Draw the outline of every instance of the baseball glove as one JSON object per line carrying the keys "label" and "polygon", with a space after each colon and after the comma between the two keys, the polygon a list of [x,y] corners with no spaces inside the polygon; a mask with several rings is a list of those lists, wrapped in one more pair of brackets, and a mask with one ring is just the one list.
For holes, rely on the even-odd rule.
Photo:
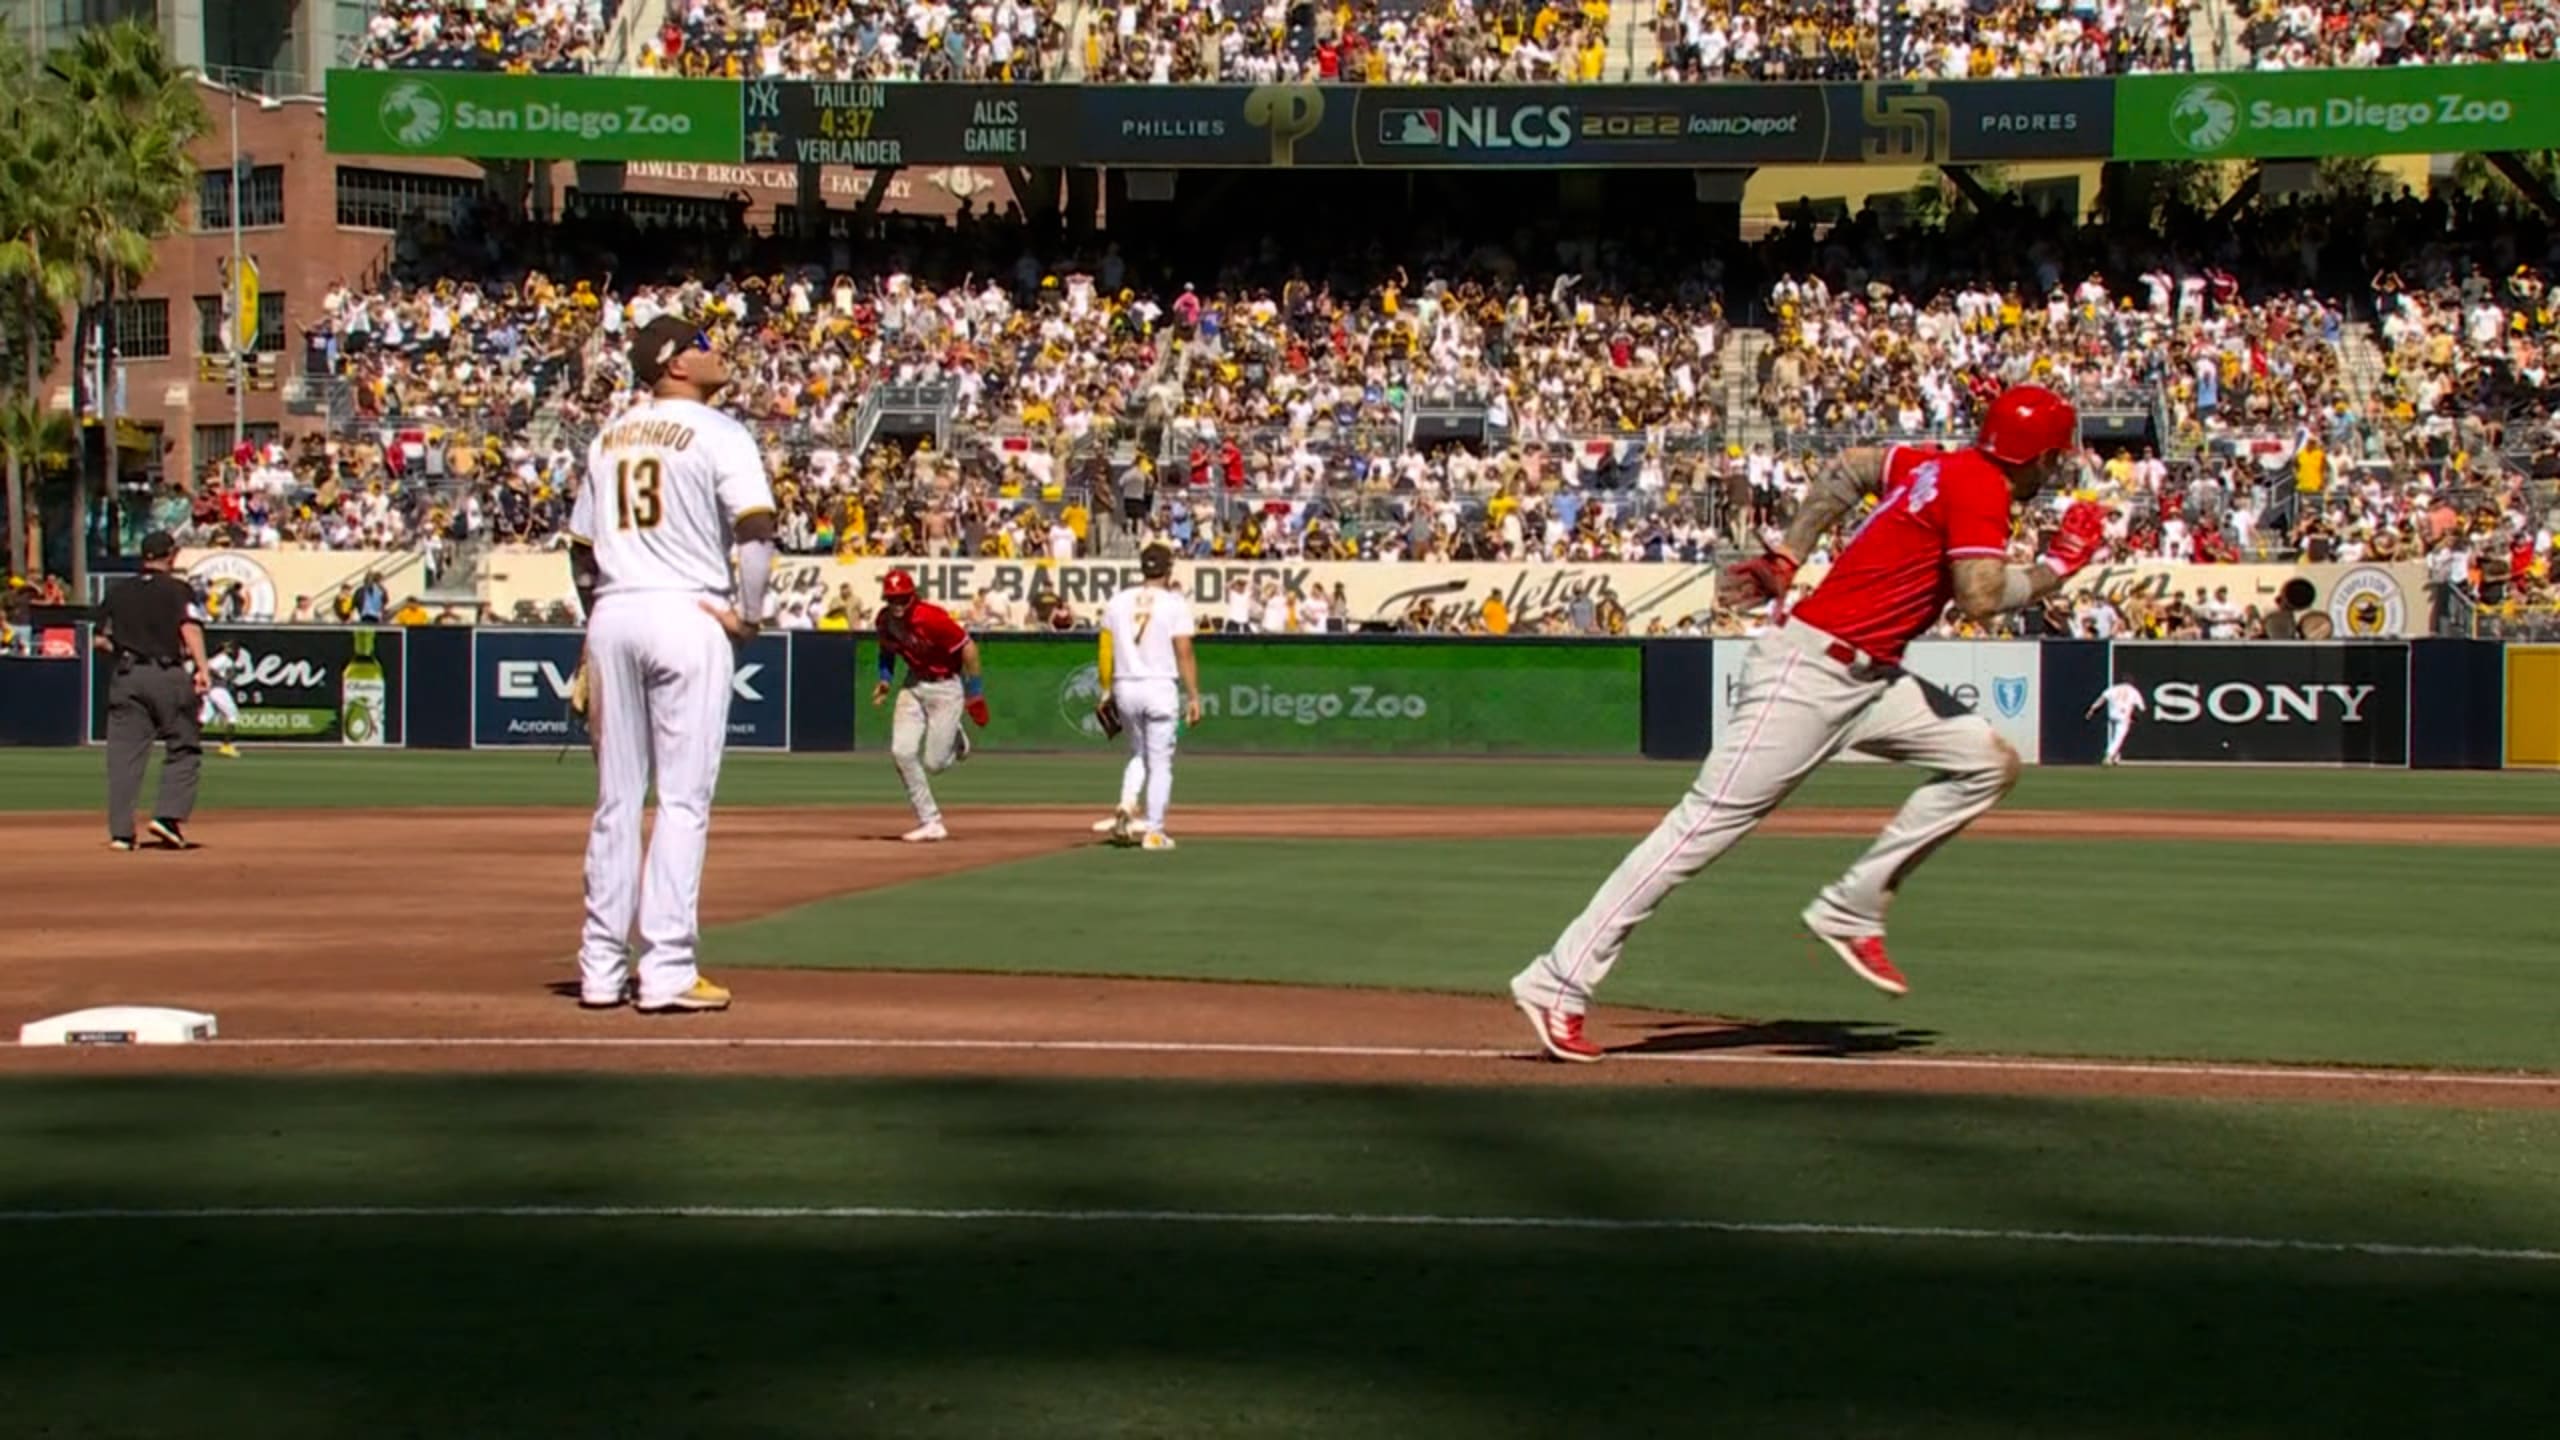
{"label": "baseball glove", "polygon": [[1106,694],[1097,703],[1094,710],[1094,717],[1107,739],[1119,737],[1124,728],[1124,721],[1113,697]]}
{"label": "baseball glove", "polygon": [[568,701],[570,712],[582,722],[589,721],[591,691],[588,667],[582,662],[570,679]]}

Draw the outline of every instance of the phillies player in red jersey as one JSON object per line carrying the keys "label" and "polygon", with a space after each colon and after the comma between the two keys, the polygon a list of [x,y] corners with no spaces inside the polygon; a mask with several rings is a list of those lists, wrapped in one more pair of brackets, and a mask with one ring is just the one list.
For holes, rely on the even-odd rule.
{"label": "phillies player in red jersey", "polygon": [[1992,807],[2017,779],[2021,759],[1982,716],[1899,667],[1906,645],[1937,622],[1950,602],[1976,620],[2038,603],[2084,566],[2104,557],[2104,510],[2088,501],[2071,506],[2041,561],[2019,567],[2006,561],[2013,503],[2027,501],[2068,466],[2079,447],[2076,410],[2051,390],[2019,385],[1991,402],[1972,448],[1902,447],[1848,451],[1834,473],[1813,483],[1781,542],[1726,575],[1726,599],[1784,598],[1800,561],[1830,527],[1872,496],[1878,503],[1854,528],[1820,585],[1749,650],[1738,705],[1688,795],[1620,865],[1554,945],[1513,979],[1511,993],[1553,1058],[1591,1062],[1602,1054],[1584,1035],[1584,1010],[1636,927],[1677,887],[1745,836],[1823,762],[1849,748],[1933,770],[1872,847],[1803,911],[1803,923],[1862,979],[1896,996],[1909,988],[1884,947],[1885,912],[1897,889],[1930,853]]}
{"label": "phillies player in red jersey", "polygon": [[882,606],[878,619],[878,680],[872,698],[875,709],[887,701],[896,683],[896,663],[902,657],[907,663],[906,685],[898,694],[893,723],[892,755],[919,824],[900,838],[909,843],[932,843],[949,838],[928,778],[967,758],[972,746],[958,721],[964,712],[973,723],[983,728],[991,718],[984,696],[978,648],[956,619],[940,607],[918,599],[913,576],[901,568],[882,577]]}

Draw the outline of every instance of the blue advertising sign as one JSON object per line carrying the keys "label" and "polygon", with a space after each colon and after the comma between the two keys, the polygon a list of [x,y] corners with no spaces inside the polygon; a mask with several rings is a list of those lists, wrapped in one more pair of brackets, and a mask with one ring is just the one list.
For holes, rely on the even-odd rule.
{"label": "blue advertising sign", "polygon": [[[568,696],[584,637],[576,631],[480,629],[474,633],[472,738],[474,747],[587,745],[587,731],[569,712]],[[788,750],[791,653],[786,635],[761,635],[742,652],[733,676],[728,745],[731,749]]]}

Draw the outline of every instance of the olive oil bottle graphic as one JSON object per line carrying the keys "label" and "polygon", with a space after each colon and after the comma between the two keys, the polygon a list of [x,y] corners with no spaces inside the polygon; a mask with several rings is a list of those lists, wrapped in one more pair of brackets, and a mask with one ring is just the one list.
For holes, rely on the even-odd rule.
{"label": "olive oil bottle graphic", "polygon": [[341,677],[341,737],[344,744],[352,746],[384,746],[384,717],[387,688],[384,671],[375,653],[376,635],[372,630],[358,630],[353,637],[354,652]]}

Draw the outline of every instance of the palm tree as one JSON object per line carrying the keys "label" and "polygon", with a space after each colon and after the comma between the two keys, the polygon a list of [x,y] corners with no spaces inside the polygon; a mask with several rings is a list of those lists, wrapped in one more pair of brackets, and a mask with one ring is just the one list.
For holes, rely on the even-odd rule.
{"label": "palm tree", "polygon": [[[70,255],[63,217],[61,178],[68,166],[58,111],[38,94],[34,63],[24,49],[0,46],[0,351],[16,356],[17,367],[0,366],[0,392],[16,381],[22,400],[37,402],[66,326],[63,317],[80,296],[80,273]],[[6,475],[8,542],[0,551],[0,567],[30,574],[35,562],[29,542],[27,490],[34,476],[22,472],[20,452],[12,446]]]}
{"label": "palm tree", "polygon": [[[152,240],[171,232],[197,176],[186,146],[209,127],[209,118],[190,73],[168,61],[156,30],[132,20],[78,31],[70,45],[47,58],[42,94],[55,106],[66,140],[67,173],[62,176],[61,219],[70,255],[82,278],[82,292],[103,324],[100,340],[108,349],[101,375],[112,373],[116,297],[147,275],[153,266]],[[90,485],[86,445],[81,446],[73,496],[73,583],[85,587]],[[96,398],[112,482],[115,468],[117,423],[111,381]],[[88,388],[90,327],[75,326],[73,347],[75,398]]]}
{"label": "palm tree", "polygon": [[0,405],[0,450],[6,450],[12,495],[12,524],[22,527],[13,531],[8,562],[0,568],[31,576],[42,571],[41,555],[31,549],[20,563],[19,542],[25,534],[19,512],[21,495],[33,493],[44,475],[69,471],[78,445],[77,430],[69,414],[48,408],[41,397],[30,393]]}

